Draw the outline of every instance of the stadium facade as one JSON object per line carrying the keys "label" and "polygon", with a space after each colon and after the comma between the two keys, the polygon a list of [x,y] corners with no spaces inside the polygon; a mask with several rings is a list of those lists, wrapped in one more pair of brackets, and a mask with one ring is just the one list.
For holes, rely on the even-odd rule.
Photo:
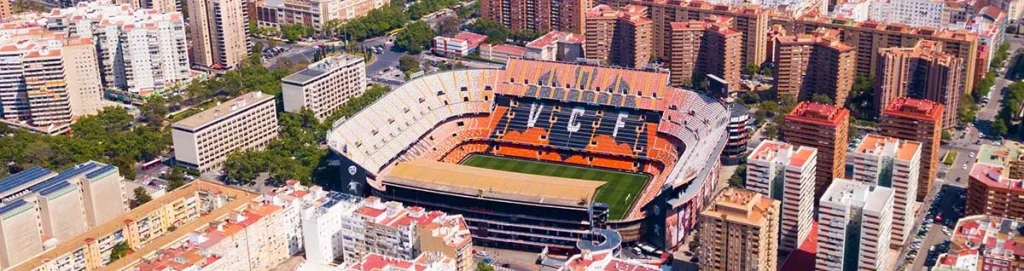
{"label": "stadium facade", "polygon": [[[720,101],[691,91],[669,87],[669,74],[593,66],[512,59],[504,69],[475,69],[440,72],[409,81],[350,118],[335,123],[327,141],[341,166],[340,185],[350,193],[374,196],[464,215],[476,243],[526,250],[572,251],[579,240],[629,242],[644,241],[663,248],[678,246],[693,229],[700,211],[709,201],[716,182],[719,157],[725,145],[729,113]],[[553,169],[530,171],[504,169],[523,173],[500,172],[460,164],[479,156],[499,157],[523,165],[540,163],[578,168],[581,175],[565,176]],[[647,180],[637,184],[593,175],[628,175],[631,182],[638,174]],[[525,172],[555,177],[532,176]]]}

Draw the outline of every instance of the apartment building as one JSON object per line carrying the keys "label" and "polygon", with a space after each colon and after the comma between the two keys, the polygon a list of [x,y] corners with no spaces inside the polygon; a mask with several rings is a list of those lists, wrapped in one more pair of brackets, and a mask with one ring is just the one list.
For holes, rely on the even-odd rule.
{"label": "apartment building", "polygon": [[700,215],[702,223],[699,235],[703,242],[699,249],[700,260],[699,265],[701,270],[777,270],[778,232],[778,224],[780,209],[780,202],[753,191],[735,188],[725,188]]}
{"label": "apartment building", "polygon": [[922,147],[920,142],[903,140],[872,134],[868,134],[854,150],[849,155],[848,162],[853,165],[852,180],[880,186],[892,188],[895,194],[894,198],[891,237],[890,245],[894,248],[902,247],[908,240],[914,230],[915,204],[913,196],[917,194],[920,161]]}
{"label": "apartment building", "polygon": [[183,245],[195,248],[205,255],[217,255],[223,263],[224,270],[271,270],[288,258],[288,249],[279,206],[262,203],[250,203],[244,211],[232,212],[224,218],[211,222],[206,229],[191,232]]}
{"label": "apartment building", "polygon": [[340,54],[308,65],[307,68],[292,74],[282,79],[282,93],[284,104],[284,110],[288,112],[297,112],[308,108],[321,121],[327,119],[348,100],[364,93],[367,85],[365,64],[360,56],[345,54]]}
{"label": "apartment building", "polygon": [[[311,247],[306,249],[304,224],[303,217],[319,212],[332,206],[338,201],[345,201],[356,202],[357,200],[332,191],[327,191],[318,186],[307,187],[294,180],[287,180],[285,186],[265,192],[263,197],[267,202],[282,207],[282,216],[288,247],[288,254],[295,256],[305,251],[307,260],[310,260]],[[330,240],[328,236],[321,236],[316,240]]]}
{"label": "apartment building", "polygon": [[742,37],[741,33],[727,26],[731,24],[732,19],[728,17],[712,17],[710,21],[693,20],[685,22],[671,22],[668,37],[672,41],[666,53],[671,76],[670,81],[673,86],[682,87],[692,87],[696,82],[705,81],[709,75],[713,75],[728,83],[729,92],[740,91],[740,70],[742,65],[740,61],[742,42]]}
{"label": "apartment building", "polygon": [[889,249],[891,230],[889,226],[892,221],[894,191],[890,188],[878,186],[868,183],[836,178],[820,199],[818,219],[819,224],[818,241],[815,269],[823,271],[828,270],[890,270],[894,261]]}
{"label": "apartment building", "polygon": [[345,241],[343,233],[343,216],[352,214],[352,210],[359,207],[362,200],[335,192],[331,192],[316,206],[311,206],[301,214],[301,230],[304,243],[306,262],[325,265],[341,259],[344,254],[343,246]]}
{"label": "apartment building", "polygon": [[[257,195],[240,190],[206,181],[197,180],[105,222],[49,249],[13,266],[13,270],[93,270],[104,268],[118,270],[136,263],[154,252],[168,247],[177,240],[181,240],[198,227],[233,212],[242,211],[252,199],[256,199]],[[134,251],[114,263],[109,261],[112,248],[117,244],[124,242]]]}
{"label": "apartment building", "polygon": [[943,15],[946,5],[946,1],[936,0],[880,0],[876,1],[871,1],[870,12],[868,18],[873,21],[891,23],[895,23],[918,27],[923,27],[940,28],[945,26],[943,23]]}
{"label": "apartment building", "polygon": [[844,105],[853,83],[854,79],[856,53],[855,49],[839,40],[839,31],[821,29],[809,34],[799,34],[776,37],[774,47],[774,55],[777,59],[774,68],[774,81],[773,93],[776,97],[787,96],[793,96],[802,101],[810,100],[817,95],[828,96],[836,105]]}
{"label": "apartment building", "polygon": [[382,0],[364,0],[352,1],[330,0],[264,0],[253,2],[255,13],[256,21],[260,27],[279,27],[284,25],[299,24],[317,29],[322,29],[325,23],[334,20],[342,22],[359,18],[365,16],[372,10],[384,7],[390,2]]}
{"label": "apartment building", "polygon": [[473,269],[472,250],[472,238],[464,218],[460,215],[448,215],[439,211],[427,211],[420,207],[405,207],[399,202],[382,202],[379,198],[369,197],[364,200],[360,206],[341,216],[343,237],[343,257],[346,263],[351,263],[370,254],[379,254],[409,260],[424,252],[439,253],[455,260],[457,270],[466,271]]}
{"label": "apartment building", "polygon": [[804,146],[798,148],[783,142],[771,140],[761,141],[758,147],[747,157],[747,165],[746,188],[764,195],[781,202],[781,221],[779,241],[779,249],[788,252],[794,252],[804,241],[810,232],[813,223],[815,163],[817,158],[817,150],[813,148]]}
{"label": "apartment building", "polygon": [[745,161],[748,148],[748,144],[751,134],[749,109],[741,103],[735,102],[725,104],[730,113],[729,125],[725,128],[728,134],[728,139],[725,146],[722,151],[721,158],[723,164],[730,165],[737,165]]}
{"label": "apartment building", "polygon": [[0,213],[4,217],[0,223],[0,268],[10,267],[43,251],[45,247],[49,247],[71,240],[80,234],[126,212],[128,204],[121,185],[122,180],[116,167],[95,162],[86,162],[59,173],[39,167],[34,167],[0,180],[0,197],[4,203],[0,205]]}
{"label": "apartment building", "polygon": [[1024,221],[1017,219],[1010,219],[997,216],[981,215],[963,217],[958,221],[952,232],[950,247],[948,253],[939,255],[935,266],[937,270],[1018,270],[1024,268],[1024,249],[1016,245],[1024,241],[1020,228],[1024,228]]}
{"label": "apartment building", "polygon": [[586,11],[584,54],[586,58],[614,65],[631,68],[644,68],[651,59],[651,42],[652,22],[646,17],[647,8],[635,5],[627,5],[617,9],[612,8],[606,5],[599,5]]}
{"label": "apartment building", "polygon": [[96,57],[91,38],[65,37],[60,33],[52,32],[36,27],[10,30],[0,40],[0,70],[6,71],[0,77],[0,114],[3,122],[11,126],[39,133],[53,135],[67,132],[75,116],[93,114],[99,111],[102,98],[98,72],[95,66]]}
{"label": "apartment building", "polygon": [[602,270],[619,270],[642,271],[656,271],[661,270],[659,267],[641,262],[635,259],[624,259],[616,256],[615,250],[610,249],[605,250],[595,251],[584,250],[578,254],[570,256],[565,262],[557,271],[579,271]]}
{"label": "apartment building", "polygon": [[[339,271],[374,271],[383,270],[406,271],[441,271],[456,270],[457,266],[453,259],[434,253],[424,253],[413,259],[402,259],[374,253],[366,255],[354,262],[343,266]],[[313,269],[311,267],[308,271],[322,270],[324,269]],[[300,267],[299,271],[307,271]]]}
{"label": "apartment building", "polygon": [[767,42],[767,32],[770,27],[769,23],[768,10],[747,6],[716,5],[705,2],[695,2],[683,3],[672,1],[646,0],[611,0],[608,4],[615,7],[631,4],[648,7],[650,19],[653,23],[653,57],[667,58],[667,53],[673,44],[671,37],[671,22],[687,22],[693,20],[706,20],[712,17],[726,17],[733,18],[727,26],[736,31],[740,32],[742,42],[740,60],[742,64],[762,64],[765,60],[766,55],[765,46]]}
{"label": "apartment building", "polygon": [[958,125],[958,117],[959,99],[963,94],[959,89],[962,79],[961,72],[964,68],[963,60],[942,51],[942,44],[927,40],[920,40],[914,47],[904,48],[886,48],[879,51],[881,64],[881,68],[876,76],[875,100],[874,104],[880,115],[882,109],[886,108],[890,102],[897,97],[908,97],[929,100],[943,105],[945,109],[942,119],[943,129],[951,129]]}
{"label": "apartment building", "polygon": [[203,255],[198,249],[185,247],[179,247],[175,248],[169,248],[157,253],[150,258],[139,263],[132,267],[134,271],[207,271],[224,270],[222,258],[216,255]]}
{"label": "apartment building", "polygon": [[531,30],[539,32],[558,31],[580,34],[584,34],[586,11],[592,7],[595,2],[583,0],[555,1],[544,0],[486,0],[480,2],[480,13],[482,18],[493,21],[513,30]]}
{"label": "apartment building", "polygon": [[6,21],[10,18],[12,14],[11,3],[10,1],[0,1],[0,22],[2,22]]}
{"label": "apartment building", "polygon": [[921,202],[927,194],[937,176],[938,165],[940,149],[943,109],[942,105],[931,101],[906,98],[897,98],[891,102],[883,112],[880,121],[881,136],[897,138],[902,140],[915,141],[922,143],[920,170],[917,187],[916,200]]}
{"label": "apartment building", "polygon": [[779,24],[789,33],[798,34],[813,32],[821,28],[841,30],[841,41],[856,49],[856,75],[866,77],[877,74],[880,67],[880,63],[878,51],[884,48],[895,47],[913,47],[920,40],[930,40],[944,44],[941,51],[964,60],[964,68],[961,73],[962,82],[960,88],[965,94],[970,92],[977,78],[970,76],[976,74],[978,53],[981,49],[978,35],[966,29],[939,29],[924,27],[913,27],[897,24],[888,24],[870,21],[860,22],[831,18],[821,15],[807,15],[798,17],[773,16],[770,21],[772,25]]}
{"label": "apartment building", "polygon": [[250,48],[248,21],[248,11],[245,7],[245,3],[241,0],[186,0],[189,17],[189,41],[191,46],[190,57],[193,67],[209,70],[228,70],[238,67],[247,56]]}
{"label": "apartment building", "polygon": [[263,148],[273,139],[278,136],[278,124],[274,97],[257,91],[244,94],[236,98],[177,122],[172,125],[172,138],[175,150],[175,159],[179,165],[205,172],[220,168],[225,160],[228,154],[234,151]]}
{"label": "apartment building", "polygon": [[104,88],[122,90],[132,94],[145,96],[179,84],[191,78],[189,66],[188,51],[189,47],[186,39],[184,18],[181,13],[171,10],[162,13],[154,9],[133,9],[129,4],[115,4],[100,1],[83,3],[71,8],[55,9],[48,13],[34,14],[21,19],[28,21],[43,21],[47,29],[64,33],[74,37],[91,38],[95,43],[95,58],[90,62],[83,61],[78,64],[98,67],[101,81]]}
{"label": "apartment building", "polygon": [[815,172],[815,200],[826,190],[833,179],[844,177],[848,143],[849,111],[843,108],[830,105],[802,102],[797,105],[785,118],[785,124],[783,128],[783,141],[789,144],[814,148],[818,151]]}
{"label": "apartment building", "polygon": [[969,174],[969,181],[967,189],[967,203],[966,214],[971,215],[988,215],[1020,220],[1024,218],[1024,207],[1019,200],[1024,194],[1024,183],[1022,179],[1024,172],[1024,163],[1021,156],[1021,143],[1008,141],[1002,146],[982,146],[977,155],[977,160]]}

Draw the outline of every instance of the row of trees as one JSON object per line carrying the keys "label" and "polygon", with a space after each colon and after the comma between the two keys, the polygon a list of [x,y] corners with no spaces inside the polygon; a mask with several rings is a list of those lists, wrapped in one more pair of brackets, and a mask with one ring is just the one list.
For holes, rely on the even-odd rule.
{"label": "row of trees", "polygon": [[1020,124],[1017,123],[1024,101],[1024,83],[1020,82],[1015,82],[1009,86],[1006,94],[1003,99],[1001,108],[992,124],[990,128],[990,132],[1003,137],[1012,131],[1020,131]]}
{"label": "row of trees", "polygon": [[387,93],[390,89],[385,86],[373,85],[363,94],[346,102],[340,109],[323,122],[319,122],[309,110],[293,113],[284,112],[279,114],[280,136],[272,141],[267,148],[260,150],[253,150],[236,152],[229,154],[225,166],[226,177],[237,182],[248,182],[255,179],[262,173],[269,173],[270,177],[279,180],[285,180],[294,179],[308,185],[321,178],[334,176],[325,173],[327,152],[321,145],[330,126],[335,120],[352,116]]}
{"label": "row of trees", "polygon": [[436,34],[432,28],[427,23],[420,21],[416,21],[405,26],[406,27],[395,36],[395,46],[412,54],[418,54],[424,51],[429,50],[432,46],[433,40]]}
{"label": "row of trees", "polygon": [[501,44],[506,43],[507,40],[511,40],[516,43],[523,43],[531,41],[545,34],[540,32],[529,30],[512,30],[499,23],[486,19],[478,19],[469,27],[470,31],[479,34],[488,36],[486,42],[492,44]]}

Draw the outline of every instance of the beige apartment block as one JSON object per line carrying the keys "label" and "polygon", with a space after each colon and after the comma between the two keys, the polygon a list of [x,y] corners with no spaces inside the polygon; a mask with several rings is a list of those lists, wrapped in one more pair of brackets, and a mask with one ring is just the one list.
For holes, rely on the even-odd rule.
{"label": "beige apartment block", "polygon": [[284,110],[288,112],[297,112],[304,108],[310,109],[319,120],[323,120],[329,117],[348,100],[364,93],[367,85],[365,64],[362,57],[346,54],[342,54],[311,64],[305,69],[290,75],[282,79],[282,88],[284,104]]}
{"label": "beige apartment block", "polygon": [[725,188],[700,215],[702,223],[699,234],[703,245],[699,248],[701,256],[699,265],[701,270],[719,270],[726,271],[737,270],[777,270],[778,236],[778,224],[780,212],[780,202],[753,191],[735,188]]}
{"label": "beige apartment block", "polygon": [[828,97],[832,100],[833,104],[844,105],[854,82],[856,53],[855,49],[839,41],[839,31],[821,29],[810,34],[800,34],[789,36],[778,36],[774,42],[775,51],[773,55],[778,59],[774,69],[775,78],[773,93],[776,97],[787,96],[795,97],[802,101],[809,101],[816,95],[823,95]]}
{"label": "beige apartment block", "polygon": [[248,11],[243,0],[186,0],[189,11],[189,40],[192,49],[191,59],[194,67],[212,70],[228,70],[238,67],[248,54],[249,46]]}
{"label": "beige apartment block", "polygon": [[274,96],[261,93],[257,91],[245,94],[173,124],[172,137],[177,162],[183,166],[205,172],[220,168],[226,159],[228,154],[234,151],[264,148],[273,139],[278,136],[278,126],[275,101]]}
{"label": "beige apartment block", "polygon": [[672,42],[666,53],[668,60],[668,66],[671,72],[671,82],[673,86],[684,87],[692,87],[697,82],[705,80],[707,75],[713,75],[727,82],[730,92],[740,90],[740,70],[742,65],[740,61],[742,42],[742,34],[728,27],[732,19],[728,17],[715,17],[708,21],[693,20],[686,22],[672,22],[670,33],[668,37]]}
{"label": "beige apartment block", "polygon": [[652,21],[646,17],[646,7],[634,5],[627,5],[619,9],[615,9],[605,5],[599,5],[588,10],[586,14],[587,18],[584,34],[586,42],[584,42],[584,51],[585,57],[614,65],[631,68],[644,68],[651,58]]}
{"label": "beige apartment block", "polygon": [[65,69],[65,73],[68,81],[68,93],[71,105],[71,113],[75,116],[80,116],[96,114],[103,108],[103,94],[101,84],[99,67],[97,66],[98,60],[94,43],[92,38],[67,38],[64,46],[65,54],[64,65],[70,68]]}
{"label": "beige apartment block", "polygon": [[780,141],[768,140],[761,142],[758,146],[747,158],[747,177],[746,188],[782,202],[780,241],[780,250],[790,252],[796,251],[810,233],[814,221],[813,217],[815,177],[815,171],[817,156],[817,149],[805,146],[797,147]]}
{"label": "beige apartment block", "polygon": [[853,180],[892,188],[895,194],[894,199],[891,238],[890,246],[894,248],[902,247],[914,231],[913,226],[915,216],[914,209],[915,197],[917,193],[922,147],[921,142],[904,140],[872,134],[868,134],[853,152],[849,153],[848,163],[853,164]]}
{"label": "beige apartment block", "polygon": [[8,268],[13,265],[29,259],[39,253],[43,252],[43,246],[41,238],[42,230],[39,224],[39,213],[32,203],[23,199],[19,199],[10,202],[0,203],[0,268]]}

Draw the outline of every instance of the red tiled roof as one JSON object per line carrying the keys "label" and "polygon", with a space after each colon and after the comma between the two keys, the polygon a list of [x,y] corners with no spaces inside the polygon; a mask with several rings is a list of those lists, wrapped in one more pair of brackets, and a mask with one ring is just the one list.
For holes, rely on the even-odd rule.
{"label": "red tiled roof", "polygon": [[813,222],[810,232],[804,242],[799,246],[798,250],[791,253],[782,265],[780,270],[814,270],[816,261],[817,246],[818,240],[818,229],[819,227],[818,222]]}

